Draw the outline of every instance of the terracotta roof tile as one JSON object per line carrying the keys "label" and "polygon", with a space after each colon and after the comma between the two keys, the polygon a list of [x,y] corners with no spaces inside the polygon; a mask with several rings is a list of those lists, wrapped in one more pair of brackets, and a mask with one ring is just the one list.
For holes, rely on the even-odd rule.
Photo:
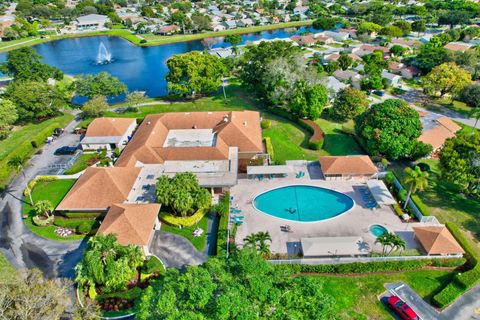
{"label": "terracotta roof tile", "polygon": [[126,132],[129,127],[137,120],[133,118],[108,118],[102,117],[94,119],[89,125],[85,135],[87,137],[94,137],[103,136],[101,137],[110,136],[123,136]]}
{"label": "terracotta roof tile", "polygon": [[452,254],[465,253],[465,252],[445,226],[428,226],[424,227],[413,227],[412,229],[414,230],[415,236],[428,254]]}
{"label": "terracotta roof tile", "polygon": [[127,198],[141,169],[133,167],[129,168],[113,167],[89,167],[77,181],[55,210],[71,210],[75,211],[84,210],[105,210],[109,208],[112,203],[119,203],[124,202]]}
{"label": "terracotta roof tile", "polygon": [[324,174],[350,174],[373,175],[379,171],[368,156],[358,155],[360,156],[323,156],[319,157],[321,168]]}
{"label": "terracotta roof tile", "polygon": [[122,245],[127,245],[132,244],[141,246],[148,245],[154,228],[161,205],[154,203],[149,204],[113,204],[108,211],[103,221],[98,230],[97,234],[115,234],[119,243]]}
{"label": "terracotta roof tile", "polygon": [[433,148],[433,150],[436,150],[443,146],[443,145],[447,139],[455,137],[455,133],[461,129],[461,127],[455,123],[448,117],[441,117],[435,120],[438,125],[431,129],[422,133],[418,140],[424,143],[431,145]]}

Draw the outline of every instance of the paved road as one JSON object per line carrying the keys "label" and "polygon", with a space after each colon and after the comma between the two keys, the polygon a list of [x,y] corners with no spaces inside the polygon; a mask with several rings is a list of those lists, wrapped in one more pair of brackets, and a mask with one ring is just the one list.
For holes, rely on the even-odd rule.
{"label": "paved road", "polygon": [[[385,284],[388,291],[392,291],[403,300],[424,320],[476,320],[480,319],[480,284],[479,284],[456,300],[455,302],[441,312],[433,307],[422,299],[415,291],[406,284],[400,283]],[[384,296],[389,296],[391,292],[387,292]]]}
{"label": "paved road", "polygon": [[28,268],[39,268],[48,277],[73,277],[73,267],[79,260],[86,245],[85,241],[61,242],[47,240],[29,231],[23,222],[21,214],[23,203],[23,191],[29,181],[39,174],[53,173],[49,166],[65,159],[53,155],[55,149],[61,146],[78,144],[80,136],[69,133],[78,125],[79,120],[74,120],[67,127],[64,134],[51,144],[43,147],[43,152],[32,157],[28,165],[12,184],[0,200],[0,250],[17,269]]}

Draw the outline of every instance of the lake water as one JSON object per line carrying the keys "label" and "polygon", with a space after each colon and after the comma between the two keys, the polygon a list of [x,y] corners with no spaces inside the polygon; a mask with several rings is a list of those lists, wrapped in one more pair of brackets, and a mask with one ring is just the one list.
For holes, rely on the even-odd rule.
{"label": "lake water", "polygon": [[[117,77],[127,85],[130,91],[137,90],[146,91],[147,95],[151,97],[167,95],[167,85],[165,78],[168,69],[165,62],[173,55],[188,52],[194,50],[201,50],[205,49],[200,40],[181,42],[149,47],[139,47],[119,37],[97,36],[95,37],[72,38],[43,43],[34,47],[43,58],[44,62],[58,68],[67,74],[73,75],[84,74],[92,74],[105,71]],[[318,32],[310,27],[301,27],[299,28],[280,29],[242,35],[244,44],[262,39],[287,38],[305,31]],[[112,55],[113,63],[101,65],[96,64],[97,53],[102,42]],[[218,37],[213,48],[228,47],[228,43],[223,43],[223,37]],[[0,61],[5,61],[6,53],[0,55]],[[81,102],[79,98],[74,102]]]}

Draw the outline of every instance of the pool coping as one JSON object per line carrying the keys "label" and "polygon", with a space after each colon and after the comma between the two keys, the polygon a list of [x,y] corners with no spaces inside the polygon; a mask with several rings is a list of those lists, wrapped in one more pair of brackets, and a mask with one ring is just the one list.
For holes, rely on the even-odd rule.
{"label": "pool coping", "polygon": [[[332,189],[314,185],[304,184],[291,184],[269,189],[265,191],[256,194],[252,197],[251,204],[254,210],[271,217],[285,221],[303,223],[318,223],[335,219],[354,209],[357,205],[354,199],[348,195],[342,192]],[[255,205],[255,199],[259,196],[265,193],[269,192],[273,190],[289,187],[292,186],[304,186],[311,187],[328,190],[341,194],[347,197],[352,201],[353,205],[347,210],[335,216],[330,218],[313,221],[308,221],[292,220],[279,217],[270,214],[258,209]]]}

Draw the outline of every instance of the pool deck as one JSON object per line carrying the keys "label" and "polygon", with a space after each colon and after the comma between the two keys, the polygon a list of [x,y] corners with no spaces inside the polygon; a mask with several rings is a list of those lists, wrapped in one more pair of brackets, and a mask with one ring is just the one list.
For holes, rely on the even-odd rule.
{"label": "pool deck", "polygon": [[[268,179],[263,181],[243,179],[239,179],[238,184],[230,189],[233,200],[231,206],[242,210],[244,218],[244,223],[238,227],[235,240],[238,246],[243,246],[243,240],[247,235],[261,231],[268,231],[272,239],[270,249],[272,253],[293,254],[298,254],[300,247],[300,238],[305,237],[333,237],[360,236],[374,251],[381,251],[381,247],[374,244],[375,238],[369,231],[369,227],[374,224],[379,224],[402,237],[407,242],[407,248],[417,248],[418,246],[414,240],[412,228],[417,223],[403,223],[390,207],[385,206],[372,210],[364,207],[364,202],[357,188],[366,184],[359,181],[326,181],[316,177],[312,179],[307,172],[306,177],[300,178],[291,177]],[[259,194],[272,189],[293,184],[299,184],[323,187],[341,192],[351,197],[355,202],[354,208],[336,217],[326,220],[315,222],[297,222],[283,219],[268,215],[256,210],[252,204],[252,200]],[[292,231],[286,232],[281,230],[281,226],[289,225]]]}

